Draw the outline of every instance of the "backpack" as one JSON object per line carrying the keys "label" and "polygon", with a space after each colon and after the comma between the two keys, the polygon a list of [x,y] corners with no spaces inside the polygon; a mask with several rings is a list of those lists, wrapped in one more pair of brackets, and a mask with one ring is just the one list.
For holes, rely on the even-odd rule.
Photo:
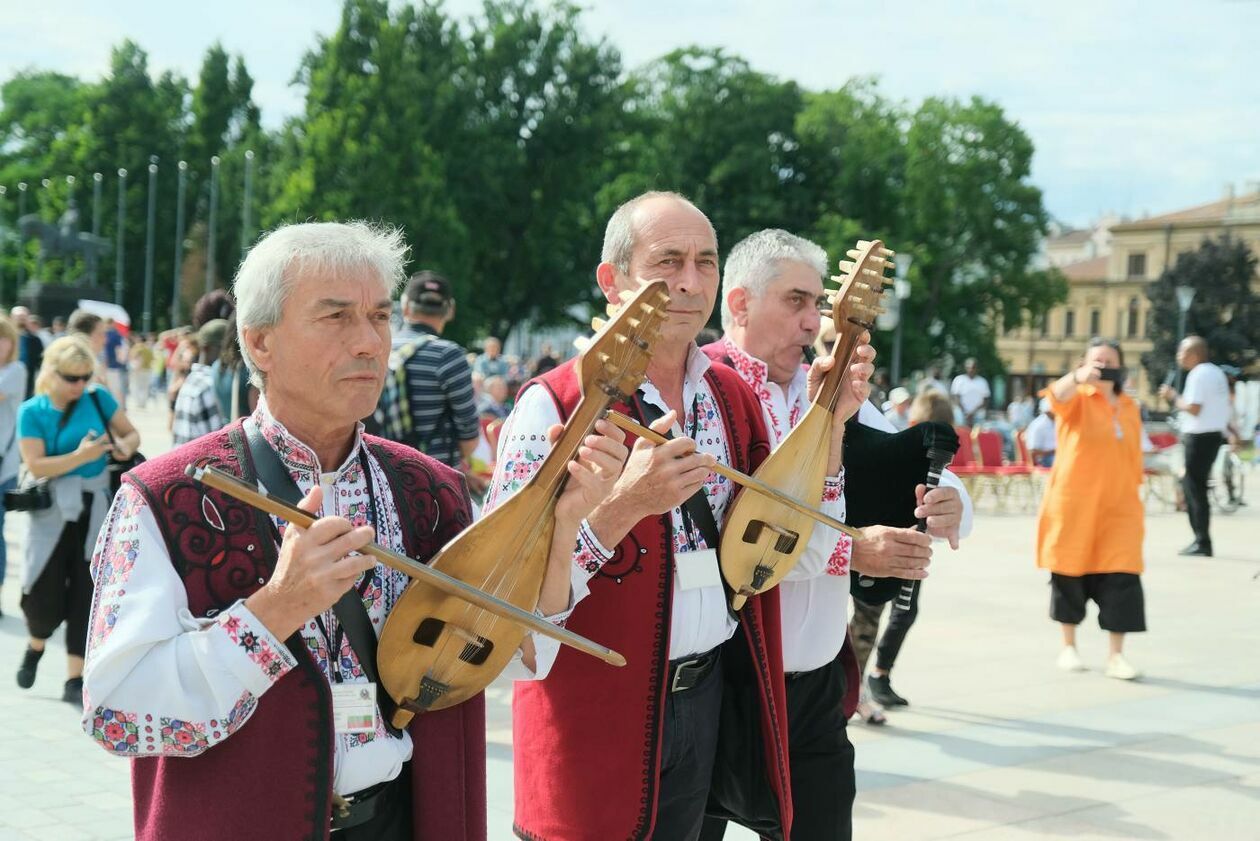
{"label": "backpack", "polygon": [[411,406],[406,365],[418,351],[434,337],[423,334],[412,341],[397,346],[391,350],[383,389],[374,414],[364,421],[367,433],[421,449],[414,439],[410,406]]}

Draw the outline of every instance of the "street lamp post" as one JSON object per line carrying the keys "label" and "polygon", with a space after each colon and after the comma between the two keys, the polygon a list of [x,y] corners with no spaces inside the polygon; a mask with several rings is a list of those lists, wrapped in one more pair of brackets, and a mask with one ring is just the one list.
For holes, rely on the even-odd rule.
{"label": "street lamp post", "polygon": [[908,271],[913,258],[910,254],[902,253],[897,256],[894,286],[897,301],[898,317],[895,331],[893,353],[891,365],[891,385],[895,387],[900,384],[901,376],[902,342],[903,328],[905,317],[905,302],[910,297],[911,287],[908,278]]}
{"label": "street lamp post", "polygon": [[[94,172],[93,179],[92,234],[94,240],[100,237],[100,206],[102,195],[103,174],[99,172]],[[98,266],[99,258],[98,251],[94,245],[89,263],[89,282],[94,287],[98,284]]]}
{"label": "street lamp post", "polygon": [[0,185],[0,302],[4,301],[3,285],[4,281],[3,268],[3,259],[7,237],[4,231],[4,207],[7,193],[7,189],[4,185]]}
{"label": "street lamp post", "polygon": [[151,156],[148,171],[149,175],[148,196],[148,210],[146,232],[146,245],[143,312],[142,317],[143,329],[145,333],[151,332],[152,326],[153,283],[155,235],[158,162],[157,156]]}
{"label": "street lamp post", "polygon": [[126,168],[119,168],[118,173],[118,193],[116,243],[116,272],[114,286],[114,301],[116,305],[122,306],[124,293],[124,271],[125,267],[124,252],[124,234],[127,172]]}
{"label": "street lamp post", "polygon": [[[24,244],[19,232],[18,245],[18,261],[17,288],[15,292],[15,302],[26,279]],[[26,214],[26,203],[28,186],[26,182],[18,182],[18,203],[17,218],[19,222]]]}
{"label": "street lamp post", "polygon": [[[67,206],[76,203],[75,199],[76,179],[74,175],[67,175],[65,179],[67,187]],[[63,282],[69,284],[72,279],[74,261],[71,257],[67,256],[63,258]],[[78,227],[76,222],[75,228],[76,236]]]}
{"label": "street lamp post", "polygon": [[[1175,289],[1179,311],[1179,321],[1177,346],[1179,347],[1186,335],[1187,325],[1187,316],[1197,292],[1197,288],[1186,285],[1178,285]],[[1170,382],[1175,379],[1178,366],[1174,355],[1174,363],[1168,378]]]}
{"label": "street lamp post", "polygon": [[178,176],[175,244],[174,269],[172,283],[172,293],[170,309],[170,326],[173,328],[180,323],[179,318],[181,282],[184,246],[185,222],[185,197],[187,173],[187,162],[181,160],[178,164]]}
{"label": "street lamp post", "polygon": [[206,258],[205,292],[209,294],[215,287],[215,263],[216,241],[218,198],[218,176],[220,160],[219,156],[212,156],[211,161],[209,213]]}
{"label": "street lamp post", "polygon": [[250,217],[252,198],[253,164],[255,155],[252,150],[246,150],[244,157],[244,188],[241,217],[241,259],[244,260],[249,244],[251,222]]}

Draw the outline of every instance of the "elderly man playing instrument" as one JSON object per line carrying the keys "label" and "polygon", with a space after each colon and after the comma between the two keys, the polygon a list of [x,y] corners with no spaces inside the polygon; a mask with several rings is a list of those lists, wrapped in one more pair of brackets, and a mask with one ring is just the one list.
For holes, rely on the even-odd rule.
{"label": "elderly man playing instrument", "polygon": [[[719,283],[717,238],[709,219],[689,201],[674,193],[647,193],[620,206],[608,222],[596,281],[612,303],[645,281],[665,280],[670,300],[661,338],[654,343],[646,380],[636,394],[613,407],[675,439],[656,447],[639,438],[611,497],[594,510],[584,525],[573,559],[574,607],[566,626],[623,652],[629,665],[615,670],[539,640],[537,680],[516,683],[514,703],[516,834],[548,841],[603,841],[613,838],[695,839],[700,831],[718,751],[718,724],[725,694],[744,693],[750,713],[751,748],[768,758],[758,764],[755,788],[769,797],[777,822],[791,824],[778,591],[752,597],[739,614],[731,614],[717,559],[717,530],[734,492],[729,480],[710,471],[717,462],[750,474],[769,451],[761,410],[752,391],[731,369],[713,365],[694,343],[715,305]],[[503,429],[489,505],[512,493],[532,475],[546,454],[545,431],[571,413],[582,395],[571,361],[528,383]],[[855,412],[865,396],[871,365],[859,361],[831,443],[824,513],[843,518],[841,451],[844,418]],[[813,531],[808,575],[824,575],[847,564],[848,540],[821,526]]]}
{"label": "elderly man playing instrument", "polygon": [[[262,396],[254,415],[156,458],[127,475],[100,535],[92,566],[96,585],[84,688],[84,728],[104,749],[132,759],[136,836],[145,841],[243,839],[485,839],[484,700],[416,717],[407,730],[394,730],[377,707],[388,702],[376,688],[376,637],[410,579],[355,551],[372,541],[424,562],[470,522],[468,492],[457,472],[404,446],[364,435],[359,421],[377,405],[390,350],[391,297],[402,277],[406,248],[399,233],[356,222],[291,225],[264,236],[242,263],[235,285],[241,351]],[[543,614],[567,606],[571,550],[580,520],[610,491],[627,451],[614,437],[590,436],[557,507],[555,585],[544,586]],[[289,525],[185,477],[184,468],[204,461],[280,496],[301,497],[299,507],[320,517],[307,529]]]}
{"label": "elderly man playing instrument", "polygon": [[[931,535],[956,543],[961,529],[970,529],[970,505],[952,474],[946,486],[927,493],[920,487],[920,516],[928,519],[929,533],[875,526],[863,529],[864,539],[855,542],[848,567],[825,576],[788,576],[779,587],[783,627],[783,663],[786,670],[793,808],[792,840],[837,841],[851,837],[851,810],[855,789],[853,748],[845,728],[856,696],[858,678],[852,647],[846,644],[850,568],[870,576],[923,579],[931,554]],[[828,261],[820,246],[781,230],[770,229],[754,233],[734,246],[724,268],[722,294],[723,339],[702,349],[712,360],[732,367],[758,396],[772,445],[782,440],[810,408],[809,384],[801,348],[813,344],[821,326],[819,308]],[[869,401],[862,404],[856,421],[891,433],[893,427]],[[704,833],[705,840],[722,838],[724,823],[710,818]]]}

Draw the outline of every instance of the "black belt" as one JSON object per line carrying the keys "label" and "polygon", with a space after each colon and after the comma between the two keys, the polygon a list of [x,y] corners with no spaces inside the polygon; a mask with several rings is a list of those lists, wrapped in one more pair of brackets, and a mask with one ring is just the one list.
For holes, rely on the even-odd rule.
{"label": "black belt", "polygon": [[704,653],[691,657],[670,662],[668,688],[671,693],[681,692],[694,688],[710,673],[717,662],[720,655],[721,646]]}
{"label": "black belt", "polygon": [[391,809],[402,792],[402,786],[408,776],[404,767],[404,772],[394,779],[380,783],[344,797],[334,794],[331,824],[332,831],[349,829],[366,823]]}

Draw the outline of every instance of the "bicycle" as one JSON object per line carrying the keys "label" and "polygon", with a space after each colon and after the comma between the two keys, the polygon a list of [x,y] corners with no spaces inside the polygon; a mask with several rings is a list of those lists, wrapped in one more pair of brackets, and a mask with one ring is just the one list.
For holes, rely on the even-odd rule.
{"label": "bicycle", "polygon": [[1214,463],[1208,482],[1208,497],[1213,510],[1225,514],[1232,514],[1245,504],[1244,494],[1246,466],[1237,453],[1226,444],[1221,450]]}

